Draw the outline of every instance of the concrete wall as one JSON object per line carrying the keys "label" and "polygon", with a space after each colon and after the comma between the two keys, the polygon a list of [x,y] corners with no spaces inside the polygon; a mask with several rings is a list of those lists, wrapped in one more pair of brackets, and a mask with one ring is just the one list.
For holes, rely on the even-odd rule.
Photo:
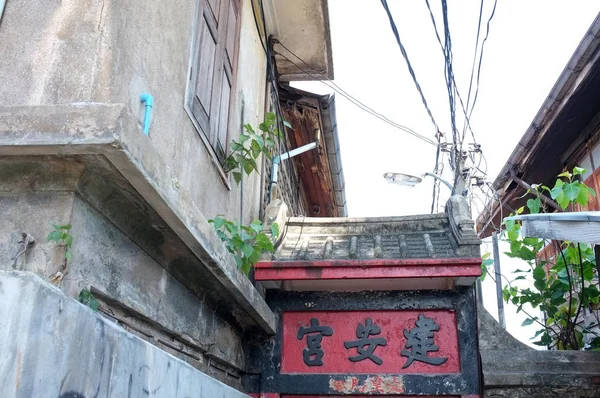
{"label": "concrete wall", "polygon": [[65,398],[102,397],[146,397],[185,398],[190,397],[243,398],[248,396],[217,381],[170,355],[126,332],[116,325],[66,296],[62,292],[30,273],[0,271],[0,336],[0,395],[4,398],[54,397]]}
{"label": "concrete wall", "polygon": [[531,349],[514,338],[500,326],[496,320],[481,306],[478,313],[479,342],[485,398],[541,398],[554,397],[569,398],[600,397],[600,353],[585,351],[543,351]]}
{"label": "concrete wall", "polygon": [[[3,83],[0,87],[0,106],[55,104],[82,102],[124,103],[141,124],[144,110],[139,98],[141,93],[151,93],[155,99],[150,135],[151,142],[177,176],[180,184],[190,191],[197,206],[208,218],[220,213],[239,218],[242,206],[240,190],[232,179],[230,191],[224,182],[184,108],[197,0],[183,0],[175,2],[145,2],[102,0],[50,0],[41,2],[30,0],[13,0],[8,2],[0,26],[0,75]],[[264,114],[266,59],[255,27],[250,0],[242,0],[240,52],[234,106],[230,113],[233,122],[230,136],[234,138],[240,133],[242,122],[257,126]],[[255,176],[245,181],[243,218],[248,221],[259,216],[260,178]]]}
{"label": "concrete wall", "polygon": [[[65,276],[55,282],[65,293],[74,298],[84,289],[96,289],[98,298],[104,300],[102,310],[108,314],[121,313],[128,326],[142,331],[141,337],[161,347],[160,339],[167,344],[175,344],[175,355],[190,361],[195,366],[240,389],[241,379],[227,377],[227,372],[239,373],[245,370],[244,324],[235,310],[235,302],[228,305],[218,291],[219,287],[205,276],[191,276],[195,257],[180,244],[159,233],[166,230],[163,223],[142,201],[133,199],[135,191],[123,182],[111,178],[110,184],[101,181],[110,179],[105,163],[85,164],[69,158],[38,160],[29,158],[9,157],[0,159],[0,214],[4,215],[0,230],[0,270],[16,269],[32,272],[49,282],[58,271]],[[44,240],[52,228],[51,223],[72,224],[70,233],[73,237],[72,259],[64,270],[64,247]],[[18,240],[23,230],[37,239],[16,262],[12,260],[19,248]],[[225,374],[210,367],[210,361],[216,361],[226,367]]]}

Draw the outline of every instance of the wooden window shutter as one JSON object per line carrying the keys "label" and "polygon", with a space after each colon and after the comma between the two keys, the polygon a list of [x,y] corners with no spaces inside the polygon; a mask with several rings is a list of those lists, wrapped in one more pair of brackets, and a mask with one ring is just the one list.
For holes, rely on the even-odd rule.
{"label": "wooden window shutter", "polygon": [[210,120],[215,72],[215,60],[217,52],[218,28],[218,21],[217,17],[219,5],[220,0],[211,0],[209,4],[206,0],[201,0],[199,14],[199,18],[196,35],[197,39],[195,53],[195,58],[193,63],[195,72],[192,78],[192,82],[193,95],[191,99],[191,110],[194,117],[203,131],[207,136],[210,134]]}
{"label": "wooden window shutter", "polygon": [[[225,26],[221,26],[222,30],[220,41],[223,45],[223,55],[221,60],[222,64],[222,68],[221,85],[219,95],[219,113],[214,148],[220,161],[223,162],[226,156],[227,152],[229,117],[229,111],[231,104],[231,93],[233,85],[234,75],[234,63],[236,59],[236,50],[238,23],[238,15],[236,5],[233,0],[225,0],[227,3],[227,13],[225,17],[227,22]],[[225,25],[225,18],[223,25]]]}
{"label": "wooden window shutter", "polygon": [[190,103],[192,114],[214,151],[218,159],[222,163],[226,157],[227,151],[229,117],[237,58],[239,27],[239,0],[200,0],[200,6],[198,26],[196,34],[197,41],[191,85],[193,93]]}

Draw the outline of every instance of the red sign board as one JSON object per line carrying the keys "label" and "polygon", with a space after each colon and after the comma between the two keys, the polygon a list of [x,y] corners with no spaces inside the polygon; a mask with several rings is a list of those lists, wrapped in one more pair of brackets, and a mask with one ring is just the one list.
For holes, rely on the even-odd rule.
{"label": "red sign board", "polygon": [[281,369],[281,373],[319,373],[334,374],[339,373],[362,374],[405,374],[419,373],[436,374],[459,373],[460,369],[456,312],[447,310],[415,311],[391,311],[308,311],[283,313],[283,347]]}

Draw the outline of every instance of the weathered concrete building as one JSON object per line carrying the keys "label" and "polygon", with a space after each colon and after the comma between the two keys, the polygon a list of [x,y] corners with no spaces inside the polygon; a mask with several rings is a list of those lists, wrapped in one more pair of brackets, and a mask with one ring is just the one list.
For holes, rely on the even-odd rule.
{"label": "weathered concrete building", "polygon": [[[480,396],[485,386],[487,396],[524,396],[539,386],[539,373],[521,376],[527,358],[505,371],[514,342],[493,344],[494,323],[481,323],[488,333],[481,338],[482,367],[477,361],[478,341],[472,281],[479,273],[479,246],[464,200],[455,197],[443,214],[400,218],[348,219],[333,98],[289,88],[286,81],[334,77],[326,0],[183,0],[175,3],[131,2],[100,0],[38,2],[10,0],[0,20],[0,263],[0,397],[212,397],[238,398],[253,392],[269,398],[297,394],[358,394]],[[232,139],[237,138],[246,122],[256,127],[270,110],[292,123],[276,147],[279,154],[317,139],[319,148],[282,163],[277,188],[270,188],[271,164],[264,158],[260,170],[237,185],[222,165]],[[257,267],[255,279],[242,274],[207,220],[218,214],[248,222],[257,217],[285,226],[274,254]],[[305,340],[297,336],[313,315],[331,320],[353,338],[373,334],[381,324],[388,348],[383,356],[381,340],[367,358],[355,358],[352,371],[340,376],[349,364],[344,342],[335,348],[338,361],[317,369],[318,351],[302,361]],[[422,315],[432,332],[439,326],[441,351],[415,360],[399,354],[409,329],[418,328]],[[569,385],[551,382],[557,368],[547,368],[543,383],[594,396],[596,363],[581,365]],[[70,225],[68,243],[46,241],[54,225]],[[98,314],[75,301],[80,294],[89,291],[100,302]],[[384,327],[383,322],[403,322],[407,329]],[[348,341],[357,357],[365,346]],[[576,356],[564,357],[563,364],[580,363]],[[404,374],[394,362],[401,359],[409,369]],[[291,356],[296,362],[278,363],[277,358]],[[267,209],[269,193],[277,199]],[[282,338],[292,341],[283,352]],[[329,218],[318,221],[304,216]],[[332,348],[333,339],[322,346]]]}
{"label": "weathered concrete building", "polygon": [[[100,311],[128,331],[234,388],[241,389],[249,340],[274,333],[275,317],[254,285],[239,269],[206,220],[220,214],[248,223],[261,215],[270,173],[267,163],[237,185],[222,166],[230,141],[237,138],[246,122],[256,128],[269,110],[280,114],[278,93],[285,80],[312,79],[272,50],[272,35],[327,79],[333,77],[327,1],[185,0],[177,3],[121,2],[107,0],[35,2],[16,0],[7,3],[0,21],[0,211],[0,271],[29,272],[55,284],[72,299],[87,289],[100,301]],[[65,368],[56,367],[61,382],[37,386],[48,368],[30,343],[12,339],[45,327],[34,319],[45,294],[37,295],[28,289],[30,277],[3,274],[1,287],[7,303],[31,303],[33,314],[1,312],[12,320],[1,327],[3,358],[1,366],[2,397],[59,396],[70,391],[88,397],[103,391],[104,396],[123,396],[129,379],[117,373],[105,373],[98,391],[84,375],[95,370],[81,366],[82,356],[103,357],[96,349],[110,340],[114,355],[130,349],[118,342],[122,333],[112,330],[97,336],[86,327],[72,323],[80,310],[65,310],[53,326],[85,337],[81,344],[92,351],[62,351]],[[296,215],[304,215],[315,206],[297,193],[312,194],[299,178],[293,160],[282,166],[282,182],[297,181],[290,202],[300,202]],[[71,225],[72,246],[66,259],[66,246],[45,241],[54,225]],[[129,363],[131,367],[129,396],[144,396],[150,376]],[[336,210],[336,215],[345,215],[345,201],[337,213],[332,177],[336,179],[339,194],[343,189],[343,179],[338,178],[341,164],[334,174],[320,174],[332,188],[323,204]],[[333,116],[318,126],[324,133],[319,150],[328,159],[327,141],[337,141]],[[38,344],[47,345],[51,335],[30,335]],[[284,137],[276,151],[283,152],[289,147],[289,137]],[[62,345],[75,335],[59,332]],[[311,169],[310,157],[296,163]],[[161,352],[146,348],[153,357]]]}

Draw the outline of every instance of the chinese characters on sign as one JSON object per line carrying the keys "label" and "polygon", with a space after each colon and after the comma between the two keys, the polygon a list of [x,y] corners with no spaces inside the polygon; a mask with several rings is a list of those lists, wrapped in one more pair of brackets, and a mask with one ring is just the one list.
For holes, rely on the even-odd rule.
{"label": "chinese characters on sign", "polygon": [[407,339],[405,348],[400,354],[409,358],[403,366],[404,369],[411,365],[415,360],[423,362],[431,365],[438,366],[447,361],[447,358],[439,357],[428,357],[428,352],[435,352],[439,350],[438,346],[433,343],[434,332],[439,330],[439,325],[432,319],[419,314],[416,327],[408,331],[404,330],[404,335]]}
{"label": "chinese characters on sign", "polygon": [[307,334],[307,349],[303,350],[303,360],[307,366],[322,366],[323,362],[322,360],[324,353],[321,348],[321,343],[324,336],[331,336],[333,332],[332,328],[325,326],[320,326],[319,321],[315,318],[310,319],[310,328],[300,327],[297,334],[297,339],[300,340]]}
{"label": "chinese characters on sign", "polygon": [[344,342],[344,345],[347,349],[356,347],[359,355],[350,357],[349,360],[353,362],[361,361],[368,358],[378,365],[382,365],[382,359],[373,354],[378,345],[385,346],[387,343],[384,338],[368,338],[372,335],[379,335],[381,331],[380,327],[372,323],[371,319],[367,317],[364,327],[360,322],[355,333],[359,340],[348,342]]}
{"label": "chinese characters on sign", "polygon": [[[435,366],[439,366],[447,361],[448,357],[430,357],[427,353],[439,351],[439,346],[434,343],[434,333],[440,330],[440,326],[432,319],[420,314],[415,323],[416,327],[403,331],[406,341],[400,355],[408,358],[402,368],[406,369],[415,361]],[[359,340],[344,341],[343,345],[346,350],[351,350],[347,357],[352,362],[358,362],[368,359],[377,365],[382,365],[384,360],[374,352],[380,346],[386,346],[388,342],[384,337],[370,337],[380,335],[382,331],[380,326],[367,317],[363,324],[359,322],[356,328],[356,336]],[[333,336],[334,332],[332,327],[325,325],[321,325],[317,318],[310,318],[310,327],[300,326],[296,336],[298,340],[302,340],[306,335],[306,347],[303,351],[303,361],[308,366],[324,366],[323,358],[325,353],[322,347],[323,336]],[[357,355],[352,355],[355,348]]]}

